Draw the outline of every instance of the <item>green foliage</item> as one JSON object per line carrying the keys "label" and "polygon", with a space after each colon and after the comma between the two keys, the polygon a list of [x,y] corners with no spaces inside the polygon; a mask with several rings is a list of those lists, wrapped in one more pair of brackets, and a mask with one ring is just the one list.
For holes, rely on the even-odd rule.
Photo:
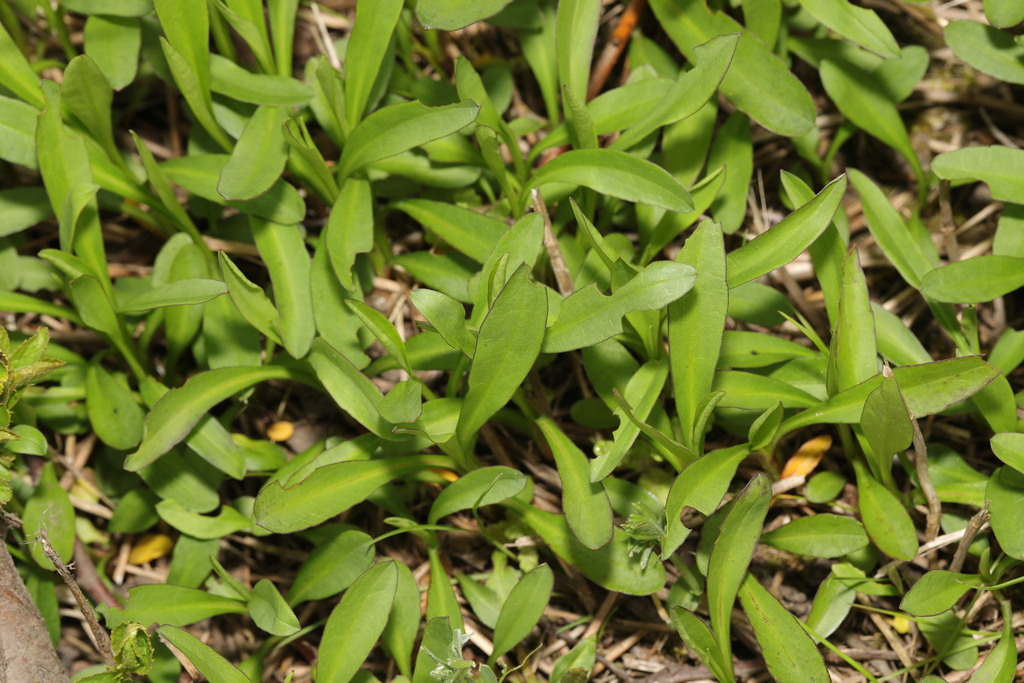
{"label": "green foliage", "polygon": [[[1009,682],[1015,662],[1012,592],[1024,557],[1024,449],[1020,374],[1024,351],[1016,294],[1024,285],[1024,159],[1009,118],[953,140],[998,140],[926,156],[914,112],[936,105],[932,80],[955,73],[944,100],[990,103],[1024,81],[1019,2],[988,0],[940,25],[949,49],[940,56],[912,42],[920,12],[839,0],[653,0],[636,28],[613,28],[599,0],[359,0],[345,16],[290,0],[62,0],[54,6],[18,0],[0,12],[0,169],[11,186],[0,189],[0,334],[0,504],[23,524],[10,545],[54,633],[59,633],[51,559],[167,544],[168,581],[131,587],[122,607],[97,607],[113,639],[114,665],[80,680],[175,679],[177,663],[150,641],[149,627],[213,682],[261,680],[264,663],[292,641],[316,646],[315,680],[367,682],[397,670],[399,683],[498,683],[518,670],[560,625],[550,603],[585,613],[597,589],[647,597],[670,587],[667,615],[692,654],[721,681],[735,681],[733,617],[737,599],[751,623],[768,672],[783,683],[829,679],[819,644],[835,651],[861,595],[912,616],[933,654],[922,672],[971,668],[989,647],[974,680]],[[759,582],[770,556],[830,560],[805,622]],[[552,682],[584,683],[604,651],[599,631],[550,658]],[[236,663],[181,628],[214,616],[257,639]],[[1002,606],[1003,630],[977,640],[961,597],[988,590]],[[810,463],[794,442],[827,433],[841,444]],[[598,48],[631,40],[628,65],[614,71]],[[956,534],[986,504],[964,533],[963,549],[931,544],[935,528]],[[310,20],[321,56],[293,65],[307,47]],[[942,558],[929,572],[917,558],[927,550]],[[978,191],[1003,204],[975,207]],[[875,674],[843,655],[869,681]]]}

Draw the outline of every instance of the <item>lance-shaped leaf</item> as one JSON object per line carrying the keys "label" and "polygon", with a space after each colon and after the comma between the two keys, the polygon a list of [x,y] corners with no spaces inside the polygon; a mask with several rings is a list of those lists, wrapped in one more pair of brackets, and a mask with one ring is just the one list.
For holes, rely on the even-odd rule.
{"label": "lance-shaped leaf", "polygon": [[591,482],[588,460],[583,453],[550,418],[542,417],[537,420],[537,424],[545,438],[555,460],[562,486],[562,507],[569,525],[578,540],[588,548],[597,549],[611,541],[613,528],[612,510],[603,484]]}
{"label": "lance-shaped leaf", "polygon": [[435,500],[428,515],[428,523],[435,524],[445,516],[461,511],[499,503],[519,493],[526,487],[527,477],[518,471],[507,467],[495,466],[477,469],[464,475],[444,489]]}
{"label": "lance-shaped leaf", "polygon": [[583,186],[607,195],[628,201],[647,204],[679,212],[687,212],[693,209],[693,201],[685,187],[665,170],[651,162],[624,152],[607,149],[585,149],[571,151],[558,156],[534,173],[526,189],[540,186],[546,183],[560,183]]}
{"label": "lance-shaped leaf", "polygon": [[983,583],[982,577],[975,574],[966,574],[943,570],[931,570],[919,579],[904,596],[900,604],[900,609],[914,616],[933,616],[951,609],[965,593]]}
{"label": "lance-shaped leaf", "polygon": [[512,497],[505,503],[539,535],[555,554],[576,567],[588,578],[606,588],[631,595],[648,595],[658,591],[664,586],[666,575],[662,562],[650,561],[643,567],[640,557],[631,555],[631,539],[620,529],[615,529],[611,541],[597,550],[588,548],[578,541],[562,515],[546,512]]}
{"label": "lance-shaped leaf", "polygon": [[501,610],[494,629],[494,649],[488,660],[492,664],[496,659],[510,650],[527,636],[537,624],[550,599],[554,578],[550,567],[546,564],[541,564],[523,576],[509,594]]}
{"label": "lance-shaped leaf", "polygon": [[984,494],[989,503],[990,519],[993,531],[1003,552],[1013,558],[1024,559],[1024,525],[1020,524],[1020,511],[1024,505],[1024,477],[1011,468],[1000,467],[990,476]]}
{"label": "lance-shaped leaf", "polygon": [[862,431],[871,447],[871,469],[885,481],[890,481],[893,456],[911,445],[913,434],[913,424],[898,384],[894,377],[884,372],[881,385],[870,393],[865,401],[860,423]]}
{"label": "lance-shaped leaf", "polygon": [[465,102],[439,107],[427,107],[418,102],[408,102],[382,108],[367,117],[353,130],[343,150],[339,164],[338,177],[341,181],[363,166],[401,153],[436,139],[455,133],[471,123],[476,119],[479,106],[472,102]]}
{"label": "lance-shaped leaf", "polygon": [[695,68],[681,74],[657,105],[649,109],[643,118],[627,130],[611,145],[612,149],[626,150],[657,129],[693,115],[712,97],[728,71],[737,47],[741,34],[735,33],[716,37],[694,49]]}
{"label": "lance-shaped leaf", "polygon": [[169,306],[194,305],[207,302],[229,291],[223,281],[204,278],[188,278],[168,283],[151,289],[118,297],[117,308],[122,313],[140,313]]}
{"label": "lance-shaped leaf", "polygon": [[685,507],[691,507],[705,515],[710,515],[718,506],[726,492],[740,463],[750,453],[747,443],[732,447],[713,451],[689,464],[677,477],[670,488],[665,507],[667,524],[665,538],[662,544],[662,558],[667,559],[685,540],[690,531],[682,524],[681,515]]}
{"label": "lance-shaped leaf", "polygon": [[707,578],[707,596],[712,630],[722,650],[727,668],[732,671],[731,642],[731,613],[735,599],[760,536],[771,498],[771,485],[766,475],[757,475],[735,498],[723,521],[709,559]]}
{"label": "lance-shaped leaf", "polygon": [[464,306],[459,302],[444,294],[428,289],[421,288],[411,292],[410,297],[413,303],[426,319],[449,345],[462,351],[467,357],[471,357],[475,350],[475,338],[467,328]]}
{"label": "lance-shaped leaf", "polygon": [[416,16],[424,28],[451,31],[457,30],[496,14],[512,0],[423,0],[416,3]]}
{"label": "lance-shaped leaf", "polygon": [[485,262],[508,227],[504,222],[481,213],[452,204],[419,198],[410,198],[393,203],[391,207],[404,212],[447,243],[470,258],[479,263]]}
{"label": "lance-shaped leaf", "polygon": [[545,334],[543,352],[554,353],[592,346],[622,332],[622,316],[637,310],[657,310],[678,299],[689,291],[696,279],[696,271],[688,264],[660,261],[651,264],[610,296],[602,295],[594,283],[562,300],[558,317]]}
{"label": "lance-shaped leaf", "polygon": [[562,87],[566,87],[582,99],[586,93],[599,21],[601,16],[601,3],[595,0],[566,0],[558,4],[555,27],[555,44],[559,82]]}
{"label": "lance-shaped leaf", "polygon": [[359,123],[365,110],[403,6],[402,0],[361,0],[356,7],[356,16],[349,39],[346,56],[344,105],[346,121],[350,127]]}
{"label": "lance-shaped leaf", "polygon": [[[972,396],[983,388],[999,375],[997,370],[977,356],[969,356],[918,365],[903,366],[892,369],[908,407],[917,418],[935,414]],[[817,405],[786,420],[781,427],[781,433],[785,434],[799,427],[828,422],[849,424],[859,423],[866,397],[881,384],[883,375],[879,374],[874,377],[840,393]]]}
{"label": "lance-shaped leaf", "polygon": [[725,664],[725,656],[716,639],[707,624],[692,612],[682,607],[674,607],[671,612],[671,619],[673,623],[684,642],[700,659],[710,670],[717,680],[723,683],[731,683],[736,680],[731,667]]}
{"label": "lance-shaped leaf", "polygon": [[840,557],[866,546],[869,542],[863,526],[855,520],[838,515],[824,513],[811,516],[799,518],[762,536],[762,542],[785,551],[805,556],[827,558]]}
{"label": "lance-shaped leaf", "polygon": [[842,281],[839,300],[839,315],[832,341],[832,351],[829,358],[831,375],[830,380],[840,392],[877,375],[878,365],[874,321],[865,278],[860,266],[858,252],[852,249],[844,259]]}
{"label": "lance-shaped leaf", "polygon": [[856,6],[846,0],[801,0],[800,4],[817,20],[838,34],[884,57],[899,57],[899,46],[884,22],[873,10]]}
{"label": "lance-shaped leaf", "polygon": [[769,672],[775,680],[784,683],[828,683],[831,679],[824,661],[813,640],[796,617],[761,585],[753,575],[747,574],[739,593],[741,604],[748,617],[762,651]]}
{"label": "lance-shaped leaf", "polygon": [[[722,345],[723,333],[728,306],[728,287],[726,275],[726,260],[722,230],[720,224],[707,220],[702,222],[687,240],[675,261],[690,265],[700,274],[696,283],[690,291],[668,306],[668,324],[669,354],[675,403],[684,435],[691,436],[698,405],[710,392]],[[683,438],[684,443],[692,448],[691,438]]]}
{"label": "lance-shaped leaf", "polygon": [[311,87],[289,76],[254,73],[242,67],[230,59],[214,53],[210,55],[211,91],[218,93],[239,101],[259,105],[288,107],[306,105],[314,95]]}
{"label": "lance-shaped leaf", "polygon": [[387,623],[397,589],[398,571],[395,561],[384,561],[370,568],[350,587],[332,612],[325,625],[317,666],[317,680],[345,683],[351,680],[372,650]]}
{"label": "lance-shaped leaf", "polygon": [[886,554],[896,559],[908,561],[914,558],[918,549],[917,533],[913,522],[906,510],[895,495],[868,472],[859,460],[855,460],[854,465],[857,477],[858,493],[858,506],[864,526],[875,545]]}
{"label": "lance-shaped leaf", "polygon": [[256,245],[268,269],[273,286],[282,340],[289,353],[295,358],[302,358],[308,351],[315,335],[315,326],[312,296],[310,291],[311,261],[305,247],[299,226],[278,224],[250,215],[250,225]]}
{"label": "lance-shaped leaf", "polygon": [[[668,378],[668,364],[665,359],[651,360],[641,367],[629,381],[623,393],[625,403],[631,407],[634,418],[639,421],[646,420],[660,399],[661,392]],[[590,462],[590,479],[594,482],[599,482],[610,474],[626,455],[641,432],[637,423],[627,418],[623,409],[619,407],[616,411],[620,418],[619,426],[614,432],[612,446]]]}
{"label": "lance-shaped leaf", "polygon": [[113,161],[120,162],[120,153],[114,140],[111,117],[111,106],[113,98],[113,91],[107,79],[93,60],[86,55],[80,55],[70,61],[64,71],[64,79],[61,88],[64,108],[83,124],[88,133],[102,148]]}
{"label": "lance-shaped leaf", "polygon": [[798,136],[810,130],[814,123],[815,115],[814,103],[805,88],[765,43],[723,12],[709,12],[703,1],[679,2],[672,0],[653,0],[651,5],[663,28],[679,49],[689,59],[694,60],[696,47],[718,36],[735,33],[741,33],[731,65],[720,86],[720,91],[741,110],[762,125],[784,136]]}
{"label": "lance-shaped leaf", "polygon": [[728,254],[727,267],[729,286],[733,288],[752,280],[790,262],[814,241],[828,226],[839,207],[847,183],[844,175],[830,183],[809,202],[800,207],[780,222],[747,244]]}
{"label": "lance-shaped leaf", "polygon": [[288,149],[284,135],[283,125],[288,116],[288,109],[284,107],[263,106],[258,108],[247,123],[228,160],[221,171],[217,188],[220,195],[229,201],[250,200],[264,193],[280,178],[288,158]]}
{"label": "lance-shaped leaf", "polygon": [[128,456],[125,462],[125,469],[136,471],[150,464],[186,437],[200,420],[218,403],[258,383],[275,379],[298,379],[298,373],[291,369],[277,366],[223,368],[197,374],[192,377],[181,387],[173,389],[160,398],[146,417],[146,426],[144,439],[138,450]]}
{"label": "lance-shaped leaf", "polygon": [[983,255],[949,264],[932,270],[925,274],[921,281],[921,293],[931,300],[952,303],[983,303],[1008,294],[1024,286],[1024,258],[1011,256]]}
{"label": "lance-shaped leaf", "polygon": [[164,625],[156,629],[162,639],[168,642],[184,655],[197,671],[210,680],[226,683],[252,683],[248,677],[213,649],[185,630],[169,625]]}
{"label": "lance-shaped leaf", "polygon": [[958,57],[971,66],[1000,80],[1011,83],[1024,84],[1024,63],[1020,60],[1024,54],[1024,46],[1015,42],[1012,33],[995,28],[974,20],[957,20],[949,23],[944,30],[944,35],[948,45]]}
{"label": "lance-shaped leaf", "polygon": [[1012,467],[1019,472],[1024,473],[1024,434],[1007,432],[994,435],[990,440],[991,447],[994,454],[1003,462]]}
{"label": "lance-shaped leaf", "polygon": [[0,25],[0,84],[21,99],[37,108],[42,108],[45,104],[43,96],[39,89],[40,79],[8,32],[5,26]]}
{"label": "lance-shaped leaf", "polygon": [[324,466],[315,470],[307,477],[286,487],[275,480],[258,493],[254,508],[255,521],[262,527],[276,533],[290,533],[316,525],[346,510],[364,500],[380,487],[400,477],[433,467],[451,468],[451,460],[438,456],[408,456],[376,460],[347,461]]}
{"label": "lance-shaped leaf", "polygon": [[530,370],[541,349],[547,317],[547,297],[543,288],[532,283],[529,278],[530,270],[524,263],[515,272],[498,295],[481,326],[468,379],[468,389],[456,430],[457,437],[464,446],[469,444],[482,425],[508,402]]}

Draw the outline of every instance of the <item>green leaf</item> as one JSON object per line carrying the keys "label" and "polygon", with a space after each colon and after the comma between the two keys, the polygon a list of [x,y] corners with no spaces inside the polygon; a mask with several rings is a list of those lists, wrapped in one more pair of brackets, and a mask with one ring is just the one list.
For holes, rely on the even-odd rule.
{"label": "green leaf", "polygon": [[657,105],[646,109],[642,118],[634,124],[612,143],[611,148],[625,150],[639,142],[658,128],[669,125],[693,115],[712,97],[728,71],[737,47],[740,33],[715,37],[694,49],[694,68],[681,73]]}
{"label": "green leaf", "polygon": [[32,557],[39,566],[48,570],[55,570],[54,565],[44,553],[38,534],[44,531],[53,550],[66,563],[71,562],[75,543],[75,512],[67,492],[59,484],[51,463],[47,463],[44,467],[40,476],[40,482],[26,503],[22,514],[23,528],[26,540],[30,542],[30,552]]}
{"label": "green leaf", "polygon": [[[998,376],[998,372],[976,355],[916,365],[903,366],[892,369],[909,409],[916,418],[938,413],[972,396]],[[840,393],[806,411],[797,414],[784,422],[781,429],[783,434],[800,427],[828,422],[848,424],[858,423],[862,414],[864,402],[869,394],[881,384],[882,378],[881,374]]]}
{"label": "green leaf", "polygon": [[222,614],[246,614],[245,602],[216,595],[200,590],[167,584],[139,585],[129,590],[129,596],[124,610],[100,604],[96,609],[103,614],[107,626],[111,628],[123,623],[132,621],[148,625],[155,623],[174,626],[181,626],[190,624]]}
{"label": "green leaf", "polygon": [[943,570],[930,570],[916,582],[904,596],[900,604],[900,609],[914,616],[922,617],[936,615],[951,609],[960,598],[970,589],[981,585],[983,581],[979,575],[961,573]]}
{"label": "green leaf", "polygon": [[[647,419],[658,402],[668,376],[668,363],[663,359],[648,361],[630,379],[623,393],[624,402],[632,408],[632,413],[637,420],[642,421]],[[615,410],[620,418],[619,426],[614,432],[612,446],[590,462],[590,481],[599,482],[609,475],[624,459],[640,433],[640,428],[634,421],[627,419],[621,407]]]}
{"label": "green leaf", "polygon": [[832,340],[832,348],[829,360],[829,387],[841,391],[867,380],[877,374],[878,366],[874,321],[865,277],[860,267],[858,251],[850,250],[844,259],[839,303],[838,318]]}
{"label": "green leaf", "polygon": [[153,9],[153,0],[61,0],[60,5],[64,8],[74,12],[91,15],[105,15],[123,17],[141,17],[151,13]]}
{"label": "green leaf", "polygon": [[547,317],[547,297],[543,289],[530,281],[530,269],[524,264],[519,266],[498,295],[481,325],[468,379],[468,389],[456,430],[457,439],[464,446],[468,446],[480,428],[501,408],[509,401],[532,367],[541,349]]}
{"label": "green leaf", "polygon": [[[728,287],[726,273],[726,258],[721,224],[705,219],[687,240],[676,259],[694,268],[700,275],[690,291],[668,306],[668,333],[673,392],[683,434],[688,437],[692,434],[698,404],[711,390],[714,374],[723,343],[722,337],[728,305]],[[684,443],[692,448],[689,438],[683,438]]]}
{"label": "green leaf", "polygon": [[36,146],[36,134],[38,110],[30,104],[0,95],[0,158],[33,169],[37,169]]}
{"label": "green leaf", "polygon": [[414,645],[418,635],[421,616],[419,588],[411,571],[405,564],[396,563],[398,578],[395,596],[387,624],[381,636],[381,642],[395,661],[401,674],[410,678],[413,672],[411,664]]}
{"label": "green leaf", "polygon": [[461,511],[499,503],[519,494],[526,487],[528,479],[524,474],[511,468],[499,466],[492,466],[474,470],[462,476],[442,490],[432,505],[427,519],[429,524],[435,524],[445,516]]}
{"label": "green leaf", "polygon": [[734,288],[752,280],[792,261],[828,227],[839,206],[847,185],[845,176],[841,176],[830,183],[809,202],[803,205],[780,222],[745,245],[729,253],[727,259],[727,268],[729,287]]}
{"label": "green leaf", "polygon": [[170,306],[193,305],[204,303],[228,292],[228,287],[223,281],[204,278],[188,278],[163,284],[152,289],[129,293],[125,296],[118,297],[117,310],[123,313],[141,313]]}
{"label": "green leaf", "polygon": [[38,109],[44,108],[45,101],[39,87],[40,79],[27,60],[4,26],[0,24],[0,84],[19,98]]}
{"label": "green leaf", "polygon": [[349,126],[354,127],[360,122],[365,111],[389,44],[403,6],[402,0],[362,0],[356,4],[356,15],[346,53],[345,84],[345,117]]}
{"label": "green leaf", "polygon": [[325,625],[317,665],[317,679],[334,683],[348,683],[356,673],[366,657],[371,651],[385,626],[394,601],[398,578],[398,571],[394,561],[386,561],[378,564],[368,570],[350,587],[332,612]]}
{"label": "green leaf", "polygon": [[666,171],[655,164],[627,153],[609,149],[572,150],[560,155],[535,172],[525,190],[548,183],[560,183],[583,186],[603,194],[628,201],[647,204],[679,212],[687,212],[693,209],[692,199],[685,187]]}
{"label": "green leaf", "polygon": [[847,62],[824,60],[821,64],[819,71],[824,88],[841,112],[857,126],[896,150],[909,162],[921,186],[927,186],[925,174],[894,102],[886,95],[877,75]]}
{"label": "green leaf", "polygon": [[298,631],[300,627],[298,620],[273,583],[267,579],[260,579],[253,588],[248,603],[249,612],[257,626],[268,633],[279,636],[288,636]]}
{"label": "green leaf", "polygon": [[921,278],[938,264],[938,255],[929,238],[926,246],[914,238],[913,234],[878,186],[860,171],[850,168],[847,173],[854,187],[860,196],[868,227],[879,246],[906,282],[919,289]]}
{"label": "green leaf", "polygon": [[862,525],[851,518],[830,514],[819,514],[799,518],[772,531],[763,535],[760,540],[767,544],[794,554],[823,558],[840,557],[868,545],[868,537]]}
{"label": "green leaf", "polygon": [[585,455],[550,418],[542,417],[536,420],[555,460],[562,486],[562,505],[567,522],[578,540],[585,546],[592,549],[599,549],[612,539],[612,511],[603,484],[591,482],[589,464]]}
{"label": "green leaf", "polygon": [[1017,668],[1017,656],[1011,615],[1008,605],[1004,601],[1002,610],[1003,618],[1003,631],[997,644],[989,653],[985,660],[974,673],[971,679],[973,683],[1012,683]]}
{"label": "green leaf", "polygon": [[501,11],[512,0],[422,0],[416,4],[416,14],[417,18],[424,28],[448,31],[458,30],[476,22],[487,18]]}
{"label": "green leaf", "polygon": [[890,481],[893,456],[909,447],[913,438],[913,424],[897,382],[893,377],[883,373],[882,383],[870,393],[865,401],[860,423],[862,431],[870,446],[871,469],[882,477],[884,481]]}
{"label": "green leaf", "polygon": [[1018,521],[1021,508],[1024,503],[1024,478],[1013,469],[1002,467],[997,469],[989,478],[984,497],[989,501],[990,521],[993,531],[1001,549],[1009,556],[1018,559],[1024,559],[1024,526]]}
{"label": "green leaf", "polygon": [[726,330],[723,336],[720,355],[717,359],[718,366],[722,368],[756,368],[769,366],[798,358],[819,358],[820,352],[792,341],[765,333],[741,330]]}
{"label": "green leaf", "polygon": [[281,344],[281,336],[278,323],[279,317],[277,310],[261,288],[246,277],[223,251],[218,253],[221,270],[221,275],[228,288],[230,298],[237,312],[254,328],[276,344]]}
{"label": "green leaf", "polygon": [[342,185],[329,217],[324,238],[331,264],[335,273],[343,286],[350,291],[356,289],[356,283],[352,272],[357,254],[369,252],[373,247],[373,230],[374,226],[373,197],[370,184],[367,180],[359,178],[349,178]]}
{"label": "green leaf", "polygon": [[1002,81],[1024,85],[1024,46],[1017,43],[1011,33],[971,20],[957,20],[949,23],[943,31],[947,45],[952,49],[955,55],[971,66]]}
{"label": "green leaf", "polygon": [[[819,638],[824,639],[831,635],[842,623],[849,613],[856,598],[856,583],[844,578],[834,567],[817,590],[805,623]],[[844,566],[853,569],[851,565]]]}
{"label": "green leaf", "polygon": [[559,315],[545,335],[543,349],[544,353],[556,353],[594,345],[622,332],[622,317],[629,313],[640,310],[657,310],[682,297],[694,284],[697,274],[691,266],[680,263],[660,261],[651,264],[609,296],[602,295],[594,283],[565,298],[561,303]]}
{"label": "green leaf", "polygon": [[[601,3],[597,0],[563,0],[558,3],[555,27],[555,41],[559,82],[561,87],[566,87],[578,97],[584,99],[587,92],[598,26],[601,15]],[[568,120],[568,103],[562,102],[567,112],[566,116]]]}
{"label": "green leaf", "polygon": [[255,243],[266,266],[274,287],[274,293],[279,319],[279,327],[285,348],[295,358],[302,358],[307,354],[315,336],[315,326],[312,296],[310,290],[311,264],[299,226],[277,224],[251,215],[249,222]]}
{"label": "green leaf", "polygon": [[106,444],[116,449],[127,450],[138,445],[143,436],[144,411],[136,402],[124,376],[116,376],[108,372],[98,363],[90,363],[86,375],[86,406],[91,424],[96,434]]}
{"label": "green leaf", "polygon": [[170,625],[164,625],[157,629],[160,636],[172,645],[179,651],[194,665],[196,669],[209,680],[221,683],[251,683],[249,678],[214,650],[191,634],[184,630]]}
{"label": "green leaf", "polygon": [[473,122],[476,118],[479,106],[472,102],[464,102],[438,107],[427,107],[418,102],[408,102],[385,107],[376,111],[360,123],[351,133],[343,149],[338,168],[339,181],[347,178],[355,171],[369,164],[391,157],[429,142],[456,132]]}
{"label": "green leaf", "polygon": [[747,574],[739,593],[741,604],[748,617],[762,651],[769,674],[780,683],[824,683],[832,681],[824,661],[813,640],[796,617],[762,586],[753,575]]}
{"label": "green leaf", "polygon": [[374,556],[374,545],[372,539],[362,531],[350,530],[335,535],[317,545],[299,569],[287,595],[287,603],[292,606],[311,600],[319,600],[331,597],[345,590],[372,564]]}
{"label": "green leaf", "polygon": [[70,61],[65,70],[61,89],[64,109],[81,122],[88,133],[100,146],[114,162],[121,162],[120,152],[114,140],[111,116],[113,93],[108,80],[93,60],[86,55],[80,55]]}
{"label": "green leaf", "polygon": [[986,16],[993,25],[1004,28],[1010,28],[1024,20],[1024,8],[1012,0],[984,0],[983,5]]}
{"label": "green leaf", "polygon": [[725,516],[709,560],[707,575],[707,596],[712,630],[722,650],[727,670],[732,671],[731,642],[731,611],[762,529],[771,499],[771,485],[766,475],[757,475],[734,499]]}
{"label": "green leaf", "polygon": [[708,11],[704,2],[680,2],[676,0],[655,0],[650,4],[662,27],[680,50],[691,61],[695,59],[695,48],[718,36],[742,32],[731,65],[720,86],[720,90],[737,107],[766,128],[785,136],[798,136],[810,130],[814,124],[815,112],[813,101],[805,88],[782,61],[760,39],[724,13]]}
{"label": "green leaf", "polygon": [[1012,467],[1019,472],[1024,473],[1024,434],[1018,433],[1000,433],[993,436],[990,440],[991,447],[994,454],[1004,463]]}
{"label": "green leaf", "polygon": [[[233,145],[230,139],[216,119],[213,112],[209,84],[209,67],[207,58],[205,65],[206,74],[201,75],[185,56],[179,53],[173,45],[161,36],[160,45],[172,77],[200,125],[223,150],[230,150]],[[187,20],[181,23],[191,23]],[[205,7],[202,11],[205,16]]]}
{"label": "green leaf", "polygon": [[499,657],[509,651],[528,636],[541,617],[550,600],[554,579],[552,571],[547,564],[541,564],[523,576],[513,589],[503,605],[494,629],[494,648],[488,660],[491,664]]}
{"label": "green leaf", "polygon": [[472,357],[475,350],[475,339],[472,333],[466,328],[465,309],[462,304],[448,296],[429,289],[421,288],[411,292],[410,297],[412,302],[424,317],[450,346],[459,350],[468,357]]}
{"label": "green leaf", "polygon": [[659,591],[665,584],[665,571],[662,562],[649,562],[645,568],[641,566],[640,558],[630,556],[631,540],[621,529],[614,529],[612,540],[598,550],[587,548],[575,538],[563,515],[546,512],[513,498],[505,502],[524,522],[530,526],[559,557],[575,566],[588,578],[607,589],[633,595],[648,595]]}
{"label": "green leaf", "polygon": [[210,56],[211,90],[218,93],[239,101],[259,105],[284,107],[306,105],[312,98],[313,92],[309,85],[285,75],[273,75],[252,73],[226,57],[213,53]]}
{"label": "green leaf", "polygon": [[138,450],[127,456],[124,467],[130,471],[136,471],[150,464],[186,437],[203,417],[218,403],[260,382],[276,379],[297,379],[295,371],[278,366],[223,368],[200,373],[191,377],[183,386],[167,392],[153,407],[146,417],[145,437]]}
{"label": "green leaf", "polygon": [[1008,294],[1019,288],[1024,286],[1024,258],[1009,256],[982,255],[936,268],[926,273],[922,279],[920,288],[923,295],[935,301],[954,303],[983,303]]}
{"label": "green leaf", "polygon": [[361,424],[375,434],[386,439],[394,439],[392,432],[392,425],[381,418],[378,409],[382,396],[379,389],[344,356],[319,337],[314,340],[312,348],[307,360],[314,370],[318,378],[338,405]]}
{"label": "green leaf", "polygon": [[666,559],[679,548],[689,533],[689,529],[682,524],[681,515],[685,507],[691,507],[706,515],[712,514],[721,502],[741,462],[750,452],[747,443],[713,451],[692,462],[677,476],[668,493],[665,508],[667,522],[666,535],[662,545],[662,559]]}
{"label": "green leaf", "polygon": [[163,500],[158,503],[155,508],[160,518],[172,527],[196,539],[205,540],[223,537],[244,530],[249,530],[251,526],[250,519],[232,507],[224,506],[216,517],[201,515],[187,509],[176,500]]}
{"label": "green leaf", "polygon": [[253,199],[242,201],[226,201],[217,190],[220,175],[224,166],[230,157],[226,155],[212,154],[194,154],[161,162],[160,166],[171,181],[198,196],[221,205],[233,207],[243,213],[256,215],[279,224],[289,225],[301,222],[305,216],[305,203],[294,187],[282,180],[275,182],[268,191]]}
{"label": "green leaf", "polygon": [[731,666],[726,666],[724,654],[719,646],[715,636],[704,622],[692,612],[682,607],[675,607],[670,611],[670,616],[673,623],[684,642],[711,671],[717,680],[723,683],[735,681]]}
{"label": "green leaf", "polygon": [[485,263],[501,237],[507,231],[507,226],[504,222],[472,210],[448,203],[418,198],[411,198],[392,203],[391,207],[407,214],[452,247],[480,264]]}
{"label": "green leaf", "polygon": [[254,510],[256,523],[267,530],[277,533],[290,533],[319,524],[361,502],[382,486],[396,479],[432,467],[451,467],[451,460],[438,456],[405,456],[387,459],[340,462],[320,467],[298,482],[285,486],[279,481],[274,481],[261,490],[256,499]]}
{"label": "green leaf", "polygon": [[133,82],[137,72],[141,42],[141,23],[138,17],[122,17],[100,14],[93,14],[85,21],[84,34],[85,52],[96,64],[105,76],[113,89],[119,91]]}
{"label": "green leaf", "polygon": [[859,461],[854,461],[858,490],[858,506],[865,529],[873,542],[881,551],[898,560],[909,561],[916,556],[918,549],[917,533],[913,521],[896,496],[867,472]]}
{"label": "green leaf", "polygon": [[288,116],[288,109],[283,107],[260,106],[247,123],[227,162],[221,170],[217,190],[224,199],[230,201],[250,200],[266,192],[281,176],[288,157],[288,149],[284,136],[283,125]]}
{"label": "green leaf", "polygon": [[899,46],[886,25],[873,10],[854,6],[846,0],[800,0],[800,4],[817,20],[838,34],[882,56],[899,57]]}

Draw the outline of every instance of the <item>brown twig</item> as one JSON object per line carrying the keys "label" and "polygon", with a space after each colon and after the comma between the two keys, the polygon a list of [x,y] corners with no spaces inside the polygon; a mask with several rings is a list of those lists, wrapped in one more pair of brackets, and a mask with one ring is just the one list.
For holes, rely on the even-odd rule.
{"label": "brown twig", "polygon": [[988,501],[986,501],[983,507],[974,515],[969,520],[950,565],[949,570],[953,572],[960,572],[963,566],[967,556],[969,548],[974,539],[977,534],[987,521],[989,517],[988,506]]}
{"label": "brown twig", "polygon": [[57,571],[73,595],[94,638],[100,653],[108,666],[114,666],[113,652],[108,632],[99,623],[92,608],[72,574],[70,570],[53,548],[49,540],[45,529],[41,529],[38,533],[38,538],[44,554],[54,565]]}
{"label": "brown twig", "polygon": [[950,181],[941,179],[939,186],[939,197],[941,228],[946,256],[950,263],[960,261],[959,246],[956,237],[956,228],[953,216],[950,197]]}
{"label": "brown twig", "polygon": [[926,521],[925,542],[931,542],[936,538],[939,528],[941,513],[941,503],[935,488],[931,480],[927,465],[927,451],[925,441],[917,419],[911,414],[913,429],[913,448],[915,465],[919,483],[926,500],[928,509]]}
{"label": "brown twig", "polygon": [[609,77],[614,66],[618,61],[639,21],[648,0],[632,0],[620,16],[609,40],[604,47],[592,71],[587,90],[587,101],[593,99],[601,90]]}
{"label": "brown twig", "polygon": [[574,286],[558,242],[554,234],[549,212],[538,189],[532,189],[531,194],[532,204],[535,211],[542,215],[544,222],[544,242],[559,289],[563,296],[567,296],[573,293]]}

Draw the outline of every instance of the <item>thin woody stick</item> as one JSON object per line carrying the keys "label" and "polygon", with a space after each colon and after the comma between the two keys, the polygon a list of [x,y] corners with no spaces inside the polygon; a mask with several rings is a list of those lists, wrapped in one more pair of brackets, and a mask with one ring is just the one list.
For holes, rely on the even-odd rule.
{"label": "thin woody stick", "polygon": [[93,635],[100,653],[108,666],[114,666],[114,657],[109,634],[99,623],[91,606],[72,575],[68,566],[63,561],[53,548],[49,540],[45,529],[41,529],[38,533],[38,539],[42,547],[44,555],[53,563],[57,571],[73,595]]}
{"label": "thin woody stick", "polygon": [[639,21],[648,0],[632,0],[620,17],[607,44],[605,45],[599,58],[593,69],[587,90],[587,101],[591,100],[600,92],[610,75],[612,69],[618,61]]}
{"label": "thin woody stick", "polygon": [[560,293],[564,296],[571,295],[575,289],[557,239],[554,234],[550,215],[538,189],[532,189],[531,194],[532,204],[535,211],[542,215],[544,222],[544,242],[558,285]]}

